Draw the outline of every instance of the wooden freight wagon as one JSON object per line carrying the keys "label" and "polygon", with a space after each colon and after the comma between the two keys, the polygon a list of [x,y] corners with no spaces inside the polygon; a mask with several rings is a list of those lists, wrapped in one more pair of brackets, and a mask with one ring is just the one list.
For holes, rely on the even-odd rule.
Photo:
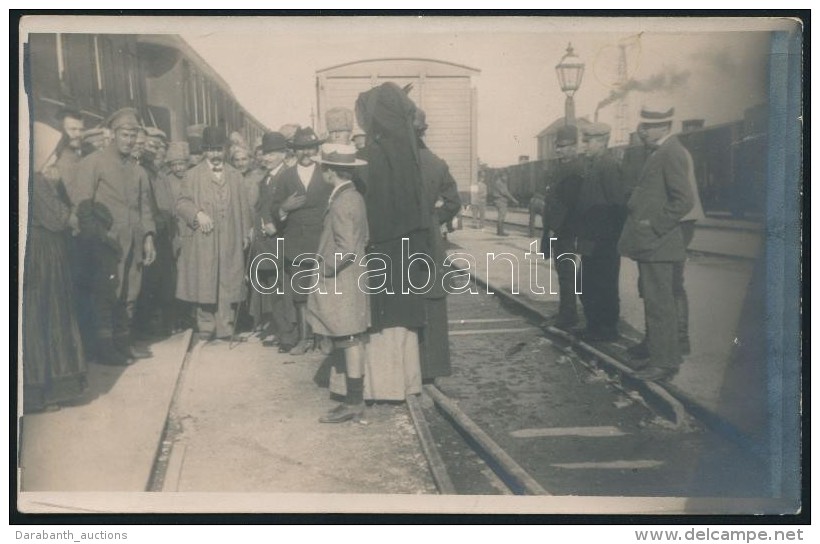
{"label": "wooden freight wagon", "polygon": [[472,79],[481,72],[473,68],[439,60],[407,58],[388,58],[357,61],[323,69],[316,71],[318,124],[317,132],[325,131],[324,113],[333,107],[344,107],[353,109],[359,94],[387,81],[392,81],[402,87],[412,83],[409,97],[426,112],[429,127],[425,141],[430,149],[448,163],[463,199],[469,198],[469,187],[477,175],[477,98]]}

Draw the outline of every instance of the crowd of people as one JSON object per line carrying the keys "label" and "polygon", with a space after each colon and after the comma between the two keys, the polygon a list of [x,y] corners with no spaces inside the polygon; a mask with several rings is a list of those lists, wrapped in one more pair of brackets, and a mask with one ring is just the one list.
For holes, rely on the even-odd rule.
{"label": "crowd of people", "polygon": [[422,261],[403,268],[403,251],[431,256],[433,273],[440,276],[444,253],[441,230],[462,208],[457,188],[446,164],[425,146],[426,117],[399,86],[387,82],[360,95],[354,109],[336,108],[326,112],[326,137],[319,137],[313,128],[287,124],[250,145],[237,132],[229,135],[219,126],[189,126],[184,140],[171,141],[161,129],[144,125],[136,109],[126,107],[111,114],[101,126],[85,130],[83,113],[67,106],[59,114],[60,131],[44,123],[35,123],[32,132],[32,170],[24,284],[23,377],[25,411],[53,410],[84,397],[88,364],[127,366],[151,355],[149,342],[192,327],[202,341],[230,340],[243,331],[258,335],[265,347],[297,357],[318,350],[334,362],[329,382],[331,392],[345,399],[320,420],[337,423],[360,417],[366,399],[400,401],[421,390],[422,382],[450,374],[445,290],[437,288],[423,294],[396,289],[362,290],[352,260],[365,254],[388,256],[366,262],[376,281],[399,287],[430,272]]}

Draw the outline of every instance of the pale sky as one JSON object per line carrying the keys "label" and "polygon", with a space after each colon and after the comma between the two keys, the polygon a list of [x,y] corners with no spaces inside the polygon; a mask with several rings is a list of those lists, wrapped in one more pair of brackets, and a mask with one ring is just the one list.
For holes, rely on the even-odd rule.
{"label": "pale sky", "polygon": [[[592,117],[598,103],[615,88],[619,41],[633,37],[627,50],[627,74],[639,84],[648,81],[674,81],[676,87],[649,94],[635,91],[628,101],[634,110],[646,99],[674,104],[679,119],[704,118],[707,125],[740,119],[745,108],[767,101],[768,32],[724,32],[728,27],[717,24],[690,25],[685,31],[661,30],[663,20],[588,21],[586,25],[570,19],[522,18],[356,18],[312,19],[255,19],[222,18],[208,24],[181,25],[178,32],[223,76],[242,105],[272,130],[288,122],[309,125],[311,110],[315,105],[315,71],[342,63],[384,57],[420,57],[462,64],[482,71],[473,81],[478,93],[478,156],[493,167],[514,163],[521,154],[536,156],[536,134],[564,113],[564,99],[554,71],[570,40],[586,68],[582,85],[576,96],[576,115]],[[613,123],[614,106],[601,109],[600,120]],[[665,73],[668,79],[652,78]]]}

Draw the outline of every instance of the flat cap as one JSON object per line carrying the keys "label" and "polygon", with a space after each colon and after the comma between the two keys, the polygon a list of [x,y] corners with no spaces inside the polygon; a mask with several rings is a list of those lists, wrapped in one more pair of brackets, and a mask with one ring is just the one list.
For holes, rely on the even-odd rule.
{"label": "flat cap", "polygon": [[608,124],[604,123],[594,122],[581,127],[582,134],[586,137],[601,136],[605,136],[610,134],[611,128]]}
{"label": "flat cap", "polygon": [[565,125],[558,128],[556,132],[556,144],[561,145],[569,145],[577,143],[577,128],[573,125]]}

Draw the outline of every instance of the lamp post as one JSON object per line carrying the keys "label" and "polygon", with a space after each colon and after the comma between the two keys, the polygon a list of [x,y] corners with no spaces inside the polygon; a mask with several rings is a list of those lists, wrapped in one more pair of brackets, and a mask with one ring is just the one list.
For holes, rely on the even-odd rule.
{"label": "lamp post", "polygon": [[569,43],[565,54],[555,68],[561,89],[567,96],[565,104],[565,124],[570,125],[575,125],[575,120],[574,94],[579,88],[582,81],[585,65],[574,52],[572,45]]}

